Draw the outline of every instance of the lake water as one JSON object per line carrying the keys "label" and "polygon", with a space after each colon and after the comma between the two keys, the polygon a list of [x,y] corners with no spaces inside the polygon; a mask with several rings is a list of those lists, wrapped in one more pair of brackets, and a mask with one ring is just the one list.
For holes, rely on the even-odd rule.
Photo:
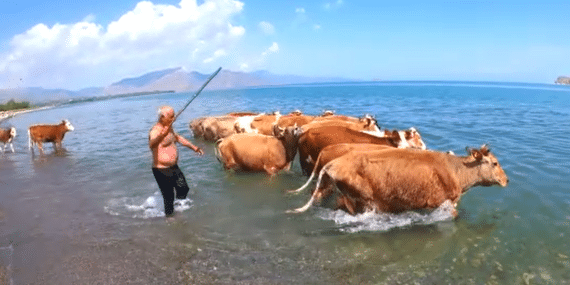
{"label": "lake water", "polygon": [[[151,156],[147,144],[148,131],[157,118],[157,108],[166,103],[179,110],[194,93],[160,94],[77,104],[20,115],[3,124],[17,127],[18,135],[13,143],[17,153],[0,154],[0,283],[17,284],[189,284],[410,284],[570,284],[570,174],[570,88],[565,86],[500,83],[442,82],[380,82],[376,83],[307,85],[239,90],[205,91],[192,103],[175,124],[175,130],[204,149],[206,153],[202,158],[181,147],[179,165],[187,177],[191,190],[189,197],[176,205],[176,222],[165,223],[161,196],[151,171]],[[366,113],[375,115],[381,127],[392,129],[417,127],[429,149],[465,154],[465,146],[478,147],[487,142],[510,178],[509,187],[475,187],[464,195],[458,207],[459,217],[453,221],[445,207],[431,214],[406,213],[399,215],[364,214],[355,217],[320,206],[298,215],[284,214],[286,210],[304,205],[310,195],[286,196],[283,190],[297,188],[305,182],[297,160],[291,170],[271,179],[261,174],[227,174],[215,159],[213,144],[193,138],[187,124],[192,118],[238,111],[247,111],[287,113],[295,109],[316,115],[325,110],[335,110],[337,114],[360,116]],[[48,143],[45,156],[32,155],[27,146],[27,126],[38,123],[56,123],[68,118],[77,129],[64,137],[65,152],[56,154]]]}

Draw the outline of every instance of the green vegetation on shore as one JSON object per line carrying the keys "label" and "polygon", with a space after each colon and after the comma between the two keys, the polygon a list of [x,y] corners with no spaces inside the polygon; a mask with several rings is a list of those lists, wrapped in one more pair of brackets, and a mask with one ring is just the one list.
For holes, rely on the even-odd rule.
{"label": "green vegetation on shore", "polygon": [[9,100],[6,104],[0,104],[0,111],[5,111],[22,109],[26,109],[30,107],[30,103],[26,101],[18,102],[17,102],[13,99]]}

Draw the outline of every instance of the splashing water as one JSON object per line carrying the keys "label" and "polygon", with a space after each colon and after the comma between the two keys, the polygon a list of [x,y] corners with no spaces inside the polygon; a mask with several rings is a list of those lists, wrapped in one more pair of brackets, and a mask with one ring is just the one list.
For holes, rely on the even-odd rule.
{"label": "splashing water", "polygon": [[384,213],[378,213],[371,211],[353,216],[341,210],[334,211],[329,209],[322,209],[317,215],[320,219],[334,221],[337,225],[341,226],[340,230],[346,232],[352,233],[364,231],[387,231],[393,228],[410,226],[415,225],[427,225],[442,221],[452,220],[454,208],[450,200],[446,200],[442,205],[433,211],[424,214],[412,211],[409,211],[398,214]]}
{"label": "splashing water", "polygon": [[[142,204],[138,204],[134,199],[128,198],[111,199],[104,208],[105,212],[111,215],[118,216],[124,215],[127,216],[134,212],[133,218],[142,219],[156,218],[165,216],[163,205],[163,200],[160,192],[156,192],[151,196],[146,198]],[[174,212],[182,212],[186,211],[192,207],[193,203],[191,199],[188,198],[184,199],[176,199],[174,202]]]}

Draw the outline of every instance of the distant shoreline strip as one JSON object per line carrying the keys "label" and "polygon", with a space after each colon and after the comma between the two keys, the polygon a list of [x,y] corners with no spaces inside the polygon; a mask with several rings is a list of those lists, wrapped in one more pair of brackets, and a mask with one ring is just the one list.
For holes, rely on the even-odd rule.
{"label": "distant shoreline strip", "polygon": [[21,114],[37,111],[47,109],[55,107],[53,106],[43,106],[45,107],[32,108],[21,110],[16,110],[0,111],[0,122],[4,122],[3,121]]}

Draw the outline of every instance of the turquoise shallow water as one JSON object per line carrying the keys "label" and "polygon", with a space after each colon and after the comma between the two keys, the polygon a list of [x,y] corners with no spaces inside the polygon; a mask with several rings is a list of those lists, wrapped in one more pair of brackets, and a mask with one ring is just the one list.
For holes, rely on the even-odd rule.
{"label": "turquoise shallow water", "polygon": [[[282,190],[296,188],[305,182],[296,160],[293,169],[271,180],[260,174],[229,174],[224,172],[214,157],[212,143],[193,140],[207,152],[202,158],[182,148],[179,164],[189,180],[191,195],[177,206],[178,221],[171,225],[164,223],[161,197],[150,169],[150,153],[147,146],[148,130],[155,120],[157,107],[166,103],[180,109],[192,93],[150,95],[78,104],[21,115],[5,123],[17,127],[19,134],[14,142],[17,153],[0,154],[0,263],[15,284],[116,283],[286,283],[345,283],[497,284],[530,283],[547,284],[570,283],[570,249],[566,241],[570,232],[570,175],[568,147],[570,143],[570,88],[563,86],[505,83],[449,82],[381,82],[377,83],[307,85],[240,90],[206,91],[191,104],[174,126],[178,132],[191,139],[188,123],[193,118],[236,111],[287,112],[298,109],[310,114],[317,114],[329,109],[341,114],[360,116],[366,113],[375,115],[380,125],[388,129],[416,127],[421,133],[428,148],[464,155],[466,146],[476,147],[488,142],[510,179],[509,187],[476,187],[463,196],[458,208],[459,218],[452,221],[444,208],[434,214],[368,215],[354,217],[322,207],[315,207],[302,215],[286,215],[285,210],[303,205],[309,195],[285,196]],[[26,127],[36,123],[55,123],[65,117],[77,128],[63,140],[67,152],[55,154],[49,145],[46,156],[32,156],[27,147]]]}

